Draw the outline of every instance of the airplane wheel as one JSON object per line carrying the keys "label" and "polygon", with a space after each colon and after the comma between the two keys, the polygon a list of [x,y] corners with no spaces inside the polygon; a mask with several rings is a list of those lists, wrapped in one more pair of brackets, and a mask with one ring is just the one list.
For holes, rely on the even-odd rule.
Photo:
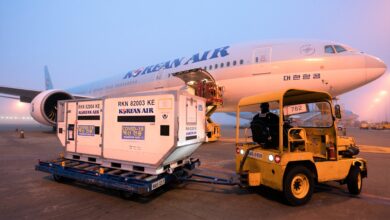
{"label": "airplane wheel", "polygon": [[359,167],[355,166],[352,166],[349,174],[347,178],[347,183],[348,189],[350,194],[356,195],[360,194],[362,187],[362,178],[361,173]]}
{"label": "airplane wheel", "polygon": [[284,183],[284,194],[285,198],[289,204],[295,206],[302,205],[306,203],[311,199],[314,189],[314,183],[313,176],[310,170],[303,166],[299,166],[291,169],[286,176]]}

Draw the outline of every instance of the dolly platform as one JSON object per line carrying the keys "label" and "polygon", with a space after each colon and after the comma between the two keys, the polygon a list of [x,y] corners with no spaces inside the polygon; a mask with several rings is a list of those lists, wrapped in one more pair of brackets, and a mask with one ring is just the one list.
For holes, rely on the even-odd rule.
{"label": "dolly platform", "polygon": [[74,180],[88,184],[95,185],[106,188],[117,190],[127,195],[129,194],[148,195],[161,186],[177,182],[182,182],[186,181],[206,183],[226,185],[236,185],[231,178],[230,180],[220,178],[191,173],[190,171],[201,165],[199,159],[195,159],[191,158],[189,163],[182,167],[177,168],[170,173],[166,173],[155,175],[133,172],[112,168],[103,167],[97,164],[93,163],[67,159],[63,158],[49,161],[39,161],[35,168],[36,170],[52,174],[55,181],[60,182],[67,180]]}

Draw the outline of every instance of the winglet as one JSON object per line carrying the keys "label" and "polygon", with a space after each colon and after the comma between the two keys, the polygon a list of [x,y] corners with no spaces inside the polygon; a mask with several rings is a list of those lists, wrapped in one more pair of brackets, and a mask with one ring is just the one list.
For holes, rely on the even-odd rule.
{"label": "winglet", "polygon": [[49,71],[47,66],[44,67],[45,79],[45,88],[46,90],[53,89],[53,85],[51,79]]}

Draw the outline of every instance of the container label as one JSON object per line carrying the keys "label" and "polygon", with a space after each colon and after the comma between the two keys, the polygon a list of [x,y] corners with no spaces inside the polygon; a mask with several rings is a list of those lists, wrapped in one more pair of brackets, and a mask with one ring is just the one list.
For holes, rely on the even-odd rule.
{"label": "container label", "polygon": [[78,128],[78,133],[76,133],[80,136],[95,136],[95,126],[93,125],[79,125]]}
{"label": "container label", "polygon": [[145,126],[122,126],[122,139],[133,140],[145,140]]}
{"label": "container label", "polygon": [[101,108],[100,103],[79,103],[78,106],[78,115],[98,115],[100,114],[100,110]]}
{"label": "container label", "polygon": [[130,115],[147,114],[151,115],[155,113],[155,106],[156,104],[155,99],[151,99],[145,98],[146,99],[139,98],[135,98],[131,99],[127,98],[124,98],[117,101],[118,113],[120,115]]}
{"label": "container label", "polygon": [[197,100],[187,98],[186,107],[186,124],[189,125],[196,125],[197,123]]}
{"label": "container label", "polygon": [[196,139],[197,137],[197,127],[191,126],[186,126],[186,140]]}
{"label": "container label", "polygon": [[171,98],[165,98],[163,99],[159,99],[158,102],[158,108],[161,109],[172,109],[172,104],[173,102]]}

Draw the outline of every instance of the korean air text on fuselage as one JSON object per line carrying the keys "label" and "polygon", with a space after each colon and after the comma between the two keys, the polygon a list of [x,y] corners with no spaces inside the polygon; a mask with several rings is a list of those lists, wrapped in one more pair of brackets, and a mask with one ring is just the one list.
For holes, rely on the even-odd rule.
{"label": "korean air text on fuselage", "polygon": [[181,65],[186,65],[196,63],[221,57],[224,57],[229,55],[228,48],[229,50],[229,46],[225,46],[225,47],[218,48],[213,50],[209,50],[202,53],[197,53],[192,56],[188,59],[187,59],[183,57],[153,65],[152,65],[127,72],[123,79],[133,78],[131,77],[137,77],[138,75],[142,75],[151,73],[156,72],[162,69],[169,69],[178,67]]}

